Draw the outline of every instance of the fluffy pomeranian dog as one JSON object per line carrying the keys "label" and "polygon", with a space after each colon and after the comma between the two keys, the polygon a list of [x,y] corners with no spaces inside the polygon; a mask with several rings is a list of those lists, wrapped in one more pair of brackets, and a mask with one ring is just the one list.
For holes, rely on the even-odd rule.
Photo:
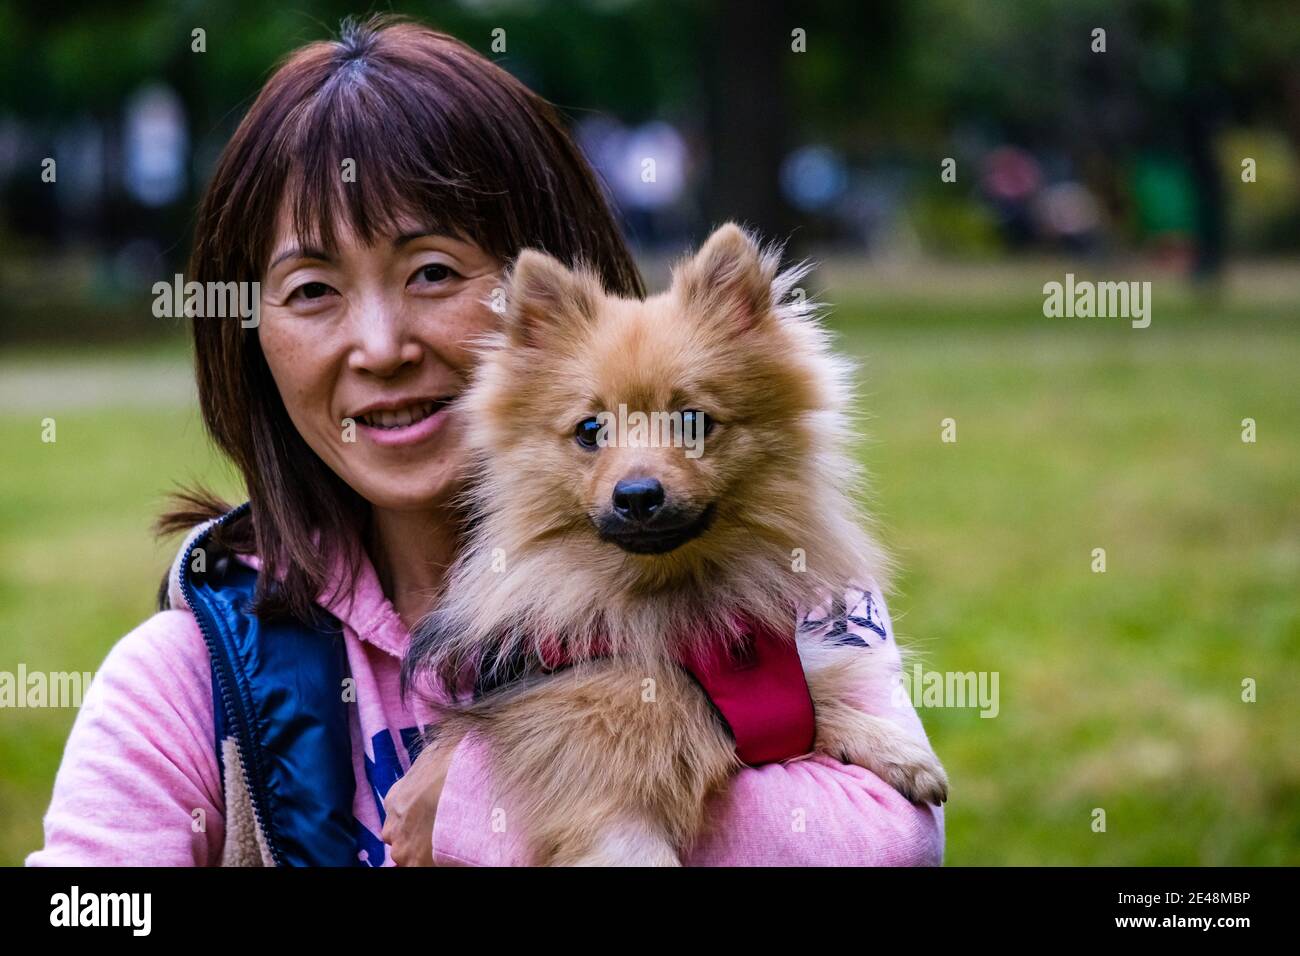
{"label": "fluffy pomeranian dog", "polygon": [[[540,863],[555,865],[675,865],[702,830],[706,799],[742,767],[729,731],[699,684],[679,664],[685,653],[729,652],[756,626],[795,640],[815,713],[815,750],[871,770],[913,801],[945,801],[946,775],[929,747],[890,721],[858,709],[853,689],[892,678],[867,650],[796,632],[797,613],[883,579],[883,555],[857,519],[846,416],[851,367],[833,354],[814,307],[791,296],[806,266],[779,273],[779,253],[728,223],[674,270],[670,289],[643,302],[610,297],[594,274],[528,249],[510,271],[504,327],[485,342],[471,384],[459,399],[473,464],[466,540],[435,610],[416,630],[402,673],[407,684],[431,675],[454,693],[438,695],[441,721],[427,747],[453,747],[470,730],[485,736],[493,755],[495,781]],[[610,440],[609,427],[622,406],[680,424],[680,441]]]}

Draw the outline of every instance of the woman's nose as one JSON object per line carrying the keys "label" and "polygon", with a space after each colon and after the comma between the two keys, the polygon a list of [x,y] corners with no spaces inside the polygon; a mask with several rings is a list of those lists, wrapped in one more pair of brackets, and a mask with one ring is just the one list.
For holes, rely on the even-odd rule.
{"label": "woman's nose", "polygon": [[395,303],[382,296],[373,296],[362,299],[349,317],[353,330],[354,342],[349,359],[349,368],[384,378],[391,377],[407,366],[419,364],[424,350],[412,333],[407,313],[400,303]]}

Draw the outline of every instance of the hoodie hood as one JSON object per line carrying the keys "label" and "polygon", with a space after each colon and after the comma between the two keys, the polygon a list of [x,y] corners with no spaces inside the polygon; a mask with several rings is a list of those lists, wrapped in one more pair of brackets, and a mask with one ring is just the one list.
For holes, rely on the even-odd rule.
{"label": "hoodie hood", "polygon": [[[384,591],[369,556],[362,549],[358,565],[358,573],[355,585],[349,586],[347,582],[348,569],[344,560],[335,559],[330,583],[319,598],[318,604],[361,640],[399,659],[404,655],[410,640],[410,633]],[[188,533],[172,563],[168,576],[168,595],[170,607],[192,611],[183,594],[180,582],[180,570],[196,539],[220,519],[213,519],[196,526]],[[234,559],[259,572],[261,567],[258,555],[232,555]]]}

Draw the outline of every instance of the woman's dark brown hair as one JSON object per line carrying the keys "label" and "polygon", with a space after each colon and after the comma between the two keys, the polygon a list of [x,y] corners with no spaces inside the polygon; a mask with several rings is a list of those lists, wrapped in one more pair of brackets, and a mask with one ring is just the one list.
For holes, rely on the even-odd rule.
{"label": "woman's dark brown hair", "polygon": [[[189,279],[201,282],[260,282],[267,264],[280,209],[287,208],[301,245],[333,248],[339,225],[346,223],[362,243],[397,232],[399,216],[469,240],[506,263],[527,247],[540,248],[569,263],[589,262],[613,293],[642,298],[643,284],[592,170],[568,136],[554,108],[505,71],[453,37],[399,18],[373,18],[362,23],[344,22],[339,40],[312,43],[292,53],[271,76],[222,154],[198,210]],[[290,421],[260,349],[257,331],[228,318],[195,318],[193,328],[199,399],[208,431],[243,474],[251,504],[249,520],[228,523],[216,545],[257,553],[262,561],[258,613],[311,618],[336,560],[353,553],[367,526],[370,507],[310,450]],[[224,510],[224,504],[203,492],[181,494],[178,508],[159,522],[163,533],[179,531]],[[343,161],[354,160],[355,182],[344,182]]]}

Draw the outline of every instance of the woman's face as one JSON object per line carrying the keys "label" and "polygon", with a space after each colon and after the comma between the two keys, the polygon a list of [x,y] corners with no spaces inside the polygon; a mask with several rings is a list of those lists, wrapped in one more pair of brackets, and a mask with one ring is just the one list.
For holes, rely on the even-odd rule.
{"label": "woman's face", "polygon": [[375,507],[401,511],[428,510],[454,489],[462,466],[455,407],[446,404],[462,391],[473,359],[468,346],[477,335],[493,327],[497,317],[488,304],[500,277],[500,263],[471,242],[429,232],[417,222],[403,222],[400,232],[364,247],[349,233],[339,234],[340,248],[329,250],[300,247],[283,215],[262,285],[259,341],[288,414],[307,443],[344,481]]}

